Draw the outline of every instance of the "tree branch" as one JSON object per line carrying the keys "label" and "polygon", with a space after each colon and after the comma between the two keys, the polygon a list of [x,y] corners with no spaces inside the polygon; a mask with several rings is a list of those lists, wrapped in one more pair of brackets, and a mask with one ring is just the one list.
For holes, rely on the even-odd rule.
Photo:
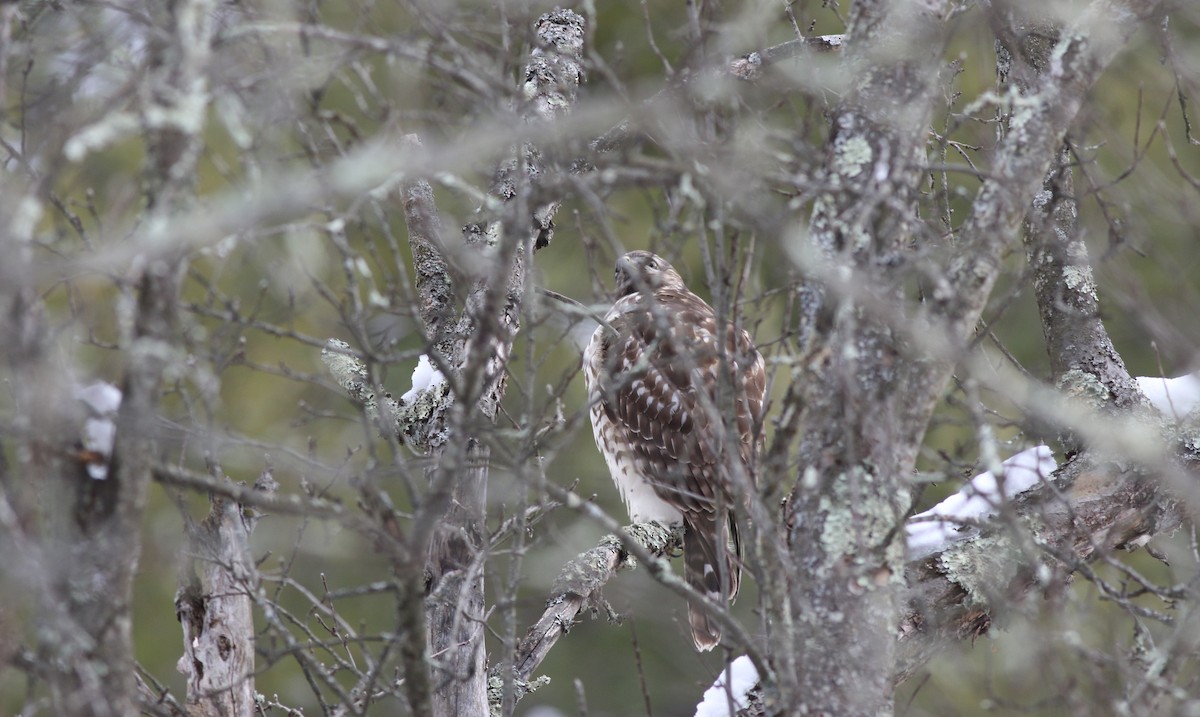
{"label": "tree branch", "polygon": [[[845,45],[846,36],[838,34],[804,37],[752,52],[733,59],[723,66],[685,76],[677,84],[659,91],[642,102],[639,107],[642,112],[654,117],[655,110],[662,110],[682,94],[691,91],[694,85],[709,81],[734,80],[753,82],[760,80],[767,69],[783,61],[805,56],[812,53],[828,53],[841,51]],[[591,141],[590,148],[595,152],[614,152],[627,147],[647,133],[646,129],[639,127],[635,119],[626,119]]]}
{"label": "tree branch", "polygon": [[[951,266],[946,285],[937,288],[931,297],[934,310],[946,319],[954,334],[968,336],[974,329],[999,274],[1002,252],[1008,247],[1007,238],[1015,235],[1070,125],[1091,88],[1128,39],[1161,4],[1160,0],[1097,0],[1067,29],[1053,52],[1048,71],[1038,81],[1027,98],[1014,91],[1001,99],[1012,106],[1013,116],[993,170],[974,200],[972,213],[961,233],[959,254],[962,258]],[[922,407],[931,407],[944,385],[945,367],[921,368],[918,385],[924,385]]]}
{"label": "tree branch", "polygon": [[[229,715],[250,715],[255,711],[254,650],[254,629],[251,594],[258,589],[258,578],[248,541],[258,517],[240,503],[218,495],[212,495],[209,515],[190,532],[190,554],[184,561],[175,600],[176,615],[183,629],[183,654],[177,664],[178,671],[185,676],[187,687],[186,704],[190,717],[225,717]],[[252,491],[269,499],[278,487],[268,470],[256,482]]]}
{"label": "tree branch", "polygon": [[[512,676],[516,686],[517,700],[530,690],[526,688],[534,672],[560,638],[568,632],[576,617],[583,608],[594,601],[599,592],[621,569],[629,564],[629,553],[621,538],[616,535],[607,535],[594,547],[565,564],[553,584],[544,614],[529,629],[516,650],[512,663]],[[625,527],[624,532],[641,546],[649,556],[662,557],[679,548],[682,540],[681,526],[672,530],[655,523],[644,523]],[[500,679],[501,665],[492,668],[492,679]]]}
{"label": "tree branch", "polygon": [[[905,680],[948,644],[979,636],[1018,613],[1021,599],[1054,585],[1052,576],[1065,577],[1082,565],[1114,550],[1136,548],[1154,537],[1175,530],[1184,515],[1173,502],[1164,499],[1155,479],[1142,470],[1097,464],[1085,456],[1079,456],[1059,469],[1050,484],[1024,494],[1014,503],[1012,519],[967,541],[954,544],[931,556],[909,563],[906,569],[907,588],[898,639],[896,682]],[[1036,531],[1036,547],[1030,536]]]}

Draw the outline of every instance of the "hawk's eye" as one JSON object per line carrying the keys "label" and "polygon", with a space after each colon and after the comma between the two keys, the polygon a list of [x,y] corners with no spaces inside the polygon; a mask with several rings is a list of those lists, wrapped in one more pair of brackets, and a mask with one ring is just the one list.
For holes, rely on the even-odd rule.
{"label": "hawk's eye", "polygon": [[659,268],[656,260],[652,259],[647,261],[646,268],[649,270],[656,270]]}

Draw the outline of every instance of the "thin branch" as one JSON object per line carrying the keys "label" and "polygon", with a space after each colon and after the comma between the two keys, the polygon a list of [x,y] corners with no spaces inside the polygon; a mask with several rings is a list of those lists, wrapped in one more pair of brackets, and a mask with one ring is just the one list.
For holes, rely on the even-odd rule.
{"label": "thin branch", "polygon": [[[819,53],[840,51],[845,45],[845,35],[833,35],[811,36],[786,42],[761,50],[748,53],[730,61],[724,66],[684,77],[679,84],[661,90],[641,103],[640,110],[653,116],[653,110],[658,109],[684,91],[699,77],[707,79],[730,79],[749,82],[754,82],[761,78],[766,69],[783,61],[815,52]],[[626,119],[591,141],[590,146],[594,152],[613,152],[628,146],[646,131],[638,127],[633,119]]]}

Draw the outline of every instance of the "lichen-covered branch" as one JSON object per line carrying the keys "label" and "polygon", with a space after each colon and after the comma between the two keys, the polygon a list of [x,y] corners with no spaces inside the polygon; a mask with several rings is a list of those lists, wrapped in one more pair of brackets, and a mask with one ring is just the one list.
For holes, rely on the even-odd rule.
{"label": "lichen-covered branch", "polygon": [[[565,564],[553,584],[544,613],[527,632],[516,651],[511,668],[517,699],[536,688],[537,682],[530,682],[534,672],[558,640],[569,631],[577,615],[587,606],[595,601],[598,591],[629,562],[629,554],[621,539],[615,535],[607,535],[595,546]],[[625,532],[651,555],[657,557],[665,556],[681,545],[681,527],[672,530],[655,523],[644,523],[626,527]],[[500,666],[492,669],[492,680],[500,680]]]}
{"label": "lichen-covered branch", "polygon": [[[949,644],[984,634],[994,624],[1001,624],[1020,612],[1022,599],[1050,588],[1053,581],[1075,572],[1080,566],[1114,550],[1133,549],[1154,537],[1171,533],[1184,517],[1175,502],[1165,500],[1156,480],[1142,470],[1097,464],[1084,455],[1063,466],[1053,478],[1054,486],[1027,493],[1014,505],[1016,533],[1011,525],[1003,525],[923,559],[909,563],[906,570],[907,587],[898,638],[896,681],[904,680]],[[1036,543],[1029,538],[1036,533]]]}
{"label": "lichen-covered branch", "polygon": [[[400,192],[413,260],[419,314],[427,336],[436,345],[441,343],[447,319],[452,316],[454,305],[451,279],[442,244],[442,225],[430,184],[422,178],[413,178],[402,182]],[[406,135],[401,142],[414,148],[421,147],[418,135]]]}
{"label": "lichen-covered branch", "polygon": [[[997,159],[977,197],[948,265],[940,270],[924,303],[930,315],[917,318],[943,321],[945,333],[958,345],[972,334],[1001,269],[1001,259],[1033,199],[1066,130],[1087,93],[1122,44],[1157,2],[1097,3],[1064,33],[1063,39],[1050,54],[1049,70],[1034,82],[1028,96],[1013,90],[999,98],[1012,112],[1009,128],[1001,142]],[[899,365],[901,376],[884,382],[889,386],[905,386],[893,420],[884,421],[895,446],[908,446],[910,453],[922,442],[930,415],[943,393],[958,351],[943,352],[934,360],[903,360]],[[859,218],[868,210],[849,205],[844,213],[833,213],[830,226],[849,237],[846,248],[862,247],[867,240],[879,242],[879,227],[869,232]],[[879,162],[870,142],[850,134],[841,143],[847,167],[870,167],[863,157]],[[893,360],[887,354],[899,346],[887,342],[859,344],[852,349],[855,356],[882,356],[884,369]],[[851,385],[859,387],[874,385],[861,377]],[[814,423],[832,428],[839,424],[825,419]],[[881,415],[876,401],[871,415]],[[820,307],[819,293],[816,299],[808,304]],[[910,345],[921,353],[921,341]],[[886,267],[888,253],[879,254]],[[887,177],[890,173],[876,171],[876,176]],[[879,201],[865,203],[868,209]],[[889,389],[887,396],[900,395]]]}
{"label": "lichen-covered branch", "polygon": [[361,406],[368,420],[377,425],[381,431],[422,452],[445,440],[444,434],[432,432],[444,424],[430,421],[437,411],[444,411],[453,400],[449,384],[444,381],[437,381],[423,387],[417,387],[398,400],[387,394],[381,398],[377,396],[365,364],[355,356],[349,344],[337,339],[330,339],[321,353],[321,358],[331,376],[353,401]]}
{"label": "lichen-covered branch", "polygon": [[[1103,0],[1092,3],[1076,20],[1064,28],[1061,40],[1053,47],[1048,67],[1025,96],[1014,89],[1000,98],[1012,113],[993,169],[973,203],[972,215],[962,230],[958,258],[951,266],[946,284],[936,289],[931,297],[935,311],[945,318],[954,333],[966,337],[973,331],[999,273],[1002,254],[1008,247],[1008,237],[1016,235],[1069,127],[1091,88],[1131,35],[1161,6],[1160,0]],[[929,366],[917,380],[926,393],[919,402],[931,408],[944,383],[945,367]]]}
{"label": "lichen-covered branch", "polygon": [[[30,292],[38,272],[25,255],[41,219],[40,191],[20,193],[13,252],[6,251],[4,264],[29,273],[14,284],[22,315],[14,326],[0,325],[0,342],[17,352],[14,363],[37,357],[58,374],[18,367],[18,401],[33,400],[24,410],[42,446],[34,452],[57,454],[58,459],[22,458],[21,480],[45,492],[39,517],[21,516],[31,527],[44,519],[46,590],[34,608],[43,678],[56,713],[115,717],[138,712],[132,625],[133,584],[142,552],[143,518],[156,455],[155,432],[163,377],[180,356],[178,349],[178,299],[182,262],[180,254],[128,262],[117,273],[116,342],[121,352],[122,387],[119,407],[110,406],[116,428],[104,438],[112,453],[82,457],[77,449],[83,419],[72,408],[70,361],[50,353],[40,299]],[[146,87],[127,112],[113,112],[66,142],[65,154],[78,161],[90,150],[86,140],[123,132],[142,141],[146,152],[143,192],[145,224],[167,225],[171,216],[194,192],[193,180],[206,113],[208,59],[213,37],[213,2],[186,0],[166,6],[154,5],[143,20],[156,26],[145,52]],[[90,463],[99,460],[107,464],[100,470]],[[84,141],[73,153],[72,141]]]}
{"label": "lichen-covered branch", "polygon": [[1097,386],[1107,393],[1110,408],[1120,410],[1134,408],[1143,402],[1141,395],[1101,321],[1099,297],[1087,251],[1078,223],[1068,148],[1063,148],[1035,200],[1025,223],[1025,243],[1033,270],[1034,286],[1043,332],[1055,381],[1063,389],[1072,394],[1091,394]]}
{"label": "lichen-covered branch", "polygon": [[[445,361],[457,375],[457,420],[447,413],[452,405],[443,401],[429,421],[431,426],[446,425],[447,446],[433,446],[442,458],[431,476],[433,485],[427,513],[415,528],[417,544],[428,541],[430,598],[427,602],[430,655],[435,656],[435,680],[440,686],[433,698],[434,713],[484,717],[488,712],[484,641],[484,585],[479,560],[484,548],[489,449],[469,434],[465,425],[467,415],[494,421],[506,386],[508,357],[520,325],[520,315],[527,291],[527,265],[536,249],[548,242],[555,207],[530,210],[529,190],[542,168],[536,147],[526,143],[515,158],[502,163],[495,174],[490,192],[503,210],[502,218],[468,225],[463,232],[468,251],[477,251],[483,271],[470,288]],[[562,8],[541,16],[534,26],[534,45],[526,69],[522,94],[527,122],[550,122],[568,110],[583,75],[580,64],[584,34],[583,17]]]}
{"label": "lichen-covered branch", "polygon": [[[1024,242],[1033,272],[1035,294],[1055,382],[1074,393],[1085,390],[1081,383],[1098,381],[1110,394],[1112,409],[1127,409],[1139,403],[1138,391],[1106,331],[1099,313],[1099,300],[1087,250],[1078,221],[1078,202],[1075,193],[1070,142],[1059,149],[1023,223]],[[990,23],[996,35],[997,64],[999,88],[1025,98],[1036,92],[1043,77],[1053,69],[1056,46],[1062,39],[1062,28],[1030,7],[1005,3],[989,6]],[[1005,119],[1012,122],[1011,113]]]}

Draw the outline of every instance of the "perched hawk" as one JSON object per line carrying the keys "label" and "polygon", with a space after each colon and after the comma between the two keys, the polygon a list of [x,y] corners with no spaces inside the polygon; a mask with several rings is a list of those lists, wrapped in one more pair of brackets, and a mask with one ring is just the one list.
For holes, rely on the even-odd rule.
{"label": "perched hawk", "polygon": [[[724,594],[732,602],[740,585],[740,550],[729,471],[741,465],[749,476],[756,447],[755,429],[761,415],[765,386],[764,362],[747,333],[731,325],[719,326],[713,308],[690,291],[670,264],[649,251],[632,251],[618,260],[615,274],[617,301],[591,339],[583,358],[595,439],[634,523],[652,520],[668,525],[684,524],[685,577],[690,587],[720,603]],[[721,640],[721,627],[699,604],[689,604],[689,621],[697,650],[710,650]],[[734,414],[725,421],[723,415],[731,406]]]}

